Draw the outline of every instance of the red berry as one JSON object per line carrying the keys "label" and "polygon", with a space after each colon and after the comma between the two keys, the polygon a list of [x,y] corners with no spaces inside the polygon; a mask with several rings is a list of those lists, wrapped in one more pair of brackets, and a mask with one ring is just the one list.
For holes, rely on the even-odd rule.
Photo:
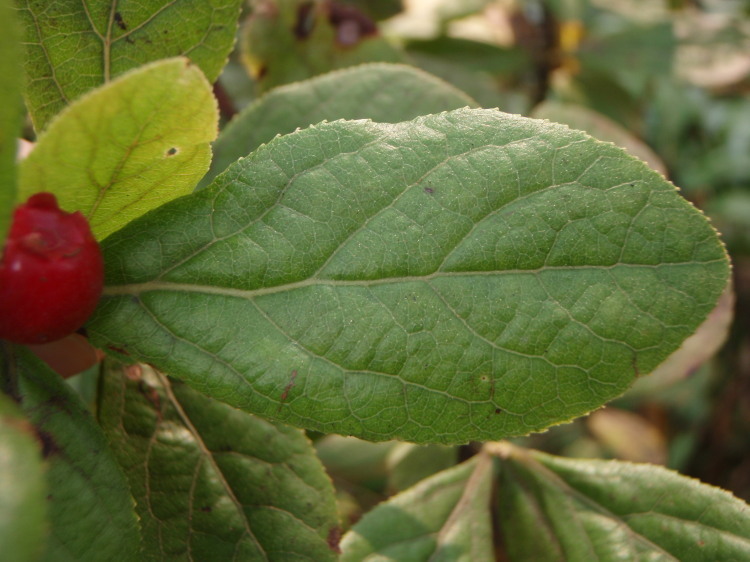
{"label": "red berry", "polygon": [[0,338],[23,344],[37,344],[60,339],[80,328],[92,313],[100,297],[103,285],[103,262],[101,252],[85,218],[79,212],[69,213],[61,210],[54,195],[47,193],[38,193],[16,208],[0,265]]}

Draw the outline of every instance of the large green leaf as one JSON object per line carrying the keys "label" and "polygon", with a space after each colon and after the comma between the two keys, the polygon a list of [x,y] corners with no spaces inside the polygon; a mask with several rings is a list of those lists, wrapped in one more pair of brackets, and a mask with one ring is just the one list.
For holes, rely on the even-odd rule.
{"label": "large green leaf", "polygon": [[409,66],[378,63],[359,66],[330,73],[308,80],[275,89],[253,103],[235,118],[221,133],[213,146],[214,156],[210,170],[200,183],[205,186],[237,159],[245,156],[278,134],[286,134],[326,120],[369,118],[374,121],[392,123],[409,120],[418,116],[477,104],[463,92],[435,77]]}
{"label": "large green leaf", "polygon": [[339,531],[331,484],[306,437],[298,430],[270,423],[205,397],[181,383],[172,381],[148,367],[135,365],[121,369],[111,369],[105,376],[100,399],[100,419],[129,478],[137,503],[143,529],[143,550],[140,559],[161,560],[183,559],[198,560],[329,560],[334,558]]}
{"label": "large green leaf", "polygon": [[45,498],[47,490],[41,455],[41,445],[32,426],[8,397],[0,393],[0,550],[4,559],[19,562],[38,559],[41,553],[46,532],[46,509]]}
{"label": "large green leaf", "polygon": [[494,449],[504,459],[498,485],[500,526],[509,559],[538,561],[577,560],[679,560],[687,561],[750,560],[750,506],[720,489],[703,484],[658,466],[612,461],[566,459],[501,444]]}
{"label": "large green leaf", "polygon": [[7,359],[9,370],[5,377],[17,380],[22,409],[35,427],[43,445],[43,453],[48,465],[46,502],[49,513],[49,533],[43,559],[56,562],[67,561],[136,560],[139,543],[138,526],[132,497],[127,483],[99,427],[73,390],[68,387],[62,379],[38,359],[22,348],[16,347]]}
{"label": "large green leaf", "polygon": [[728,263],[723,247],[708,221],[659,175],[618,148],[559,125],[486,110],[463,109],[396,124],[348,121],[323,124],[276,139],[231,167],[209,187],[156,210],[111,237],[104,246],[108,272],[104,298],[89,327],[95,342],[153,364],[212,396],[246,410],[303,427],[367,438],[454,443],[524,434],[585,414],[623,392],[639,375],[650,372],[686,339],[713,309],[728,279]]}
{"label": "large green leaf", "polygon": [[0,248],[8,230],[16,192],[16,149],[22,121],[22,100],[21,96],[22,74],[20,32],[12,0],[0,0],[0,71],[0,132]]}
{"label": "large green leaf", "polygon": [[19,13],[25,29],[27,88],[26,93],[28,106],[37,131],[44,129],[52,117],[66,105],[84,93],[130,70],[158,59],[184,55],[200,67],[211,82],[217,78],[233,45],[242,0],[183,0],[179,1],[149,0],[130,2],[111,0],[18,0]]}
{"label": "large green leaf", "polygon": [[489,506],[494,472],[492,456],[482,454],[458,466],[439,473],[381,504],[366,515],[342,539],[342,562],[358,562],[364,560],[384,560],[464,562],[493,560],[491,516]]}
{"label": "large green leaf", "polygon": [[156,62],[133,71],[77,100],[57,117],[41,137],[33,151],[20,165],[19,198],[23,199],[36,192],[47,191],[56,194],[63,209],[80,210],[86,215],[97,238],[104,238],[134,218],[163,203],[191,191],[208,168],[211,157],[210,143],[216,136],[218,121],[216,102],[209,84],[199,69],[183,57]]}

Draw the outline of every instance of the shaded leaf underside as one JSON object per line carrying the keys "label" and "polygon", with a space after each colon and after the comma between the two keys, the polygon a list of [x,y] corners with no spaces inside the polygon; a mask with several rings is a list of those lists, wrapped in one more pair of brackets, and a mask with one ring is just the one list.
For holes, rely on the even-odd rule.
{"label": "shaded leaf underside", "polygon": [[359,121],[324,124],[276,139],[233,166],[208,188],[147,215],[107,241],[108,284],[103,302],[89,329],[98,344],[122,350],[187,381],[200,390],[243,409],[299,426],[379,440],[395,437],[416,442],[486,440],[528,433],[588,412],[621,393],[640,374],[648,373],[692,333],[716,303],[729,275],[725,253],[712,227],[660,176],[617,148],[558,125],[506,115],[497,111],[465,109],[394,125]]}

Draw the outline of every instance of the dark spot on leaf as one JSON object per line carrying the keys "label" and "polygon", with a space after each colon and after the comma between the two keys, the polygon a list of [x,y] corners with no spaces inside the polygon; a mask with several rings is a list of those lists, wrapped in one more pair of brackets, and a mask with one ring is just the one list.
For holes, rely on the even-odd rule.
{"label": "dark spot on leaf", "polygon": [[127,26],[122,17],[122,16],[119,12],[115,12],[114,17],[114,19],[116,23],[120,29],[125,30],[127,29]]}
{"label": "dark spot on leaf", "polygon": [[125,39],[126,43],[131,44],[135,44],[135,40],[128,35],[124,37],[126,38]]}
{"label": "dark spot on leaf", "polygon": [[340,540],[342,536],[342,530],[340,526],[335,526],[330,529],[327,536],[327,542],[329,549],[333,551],[338,554],[342,552],[341,551],[339,545]]}
{"label": "dark spot on leaf", "polygon": [[258,79],[262,79],[268,72],[268,68],[265,64],[258,67],[255,78]]}
{"label": "dark spot on leaf", "polygon": [[337,2],[330,2],[328,5],[328,20],[335,29],[337,43],[342,46],[349,47],[356,45],[363,38],[370,36],[377,35],[378,32],[376,24],[365,14],[356,7]]}
{"label": "dark spot on leaf", "polygon": [[53,498],[53,494],[49,494],[46,496],[46,500],[48,501],[51,501]]}
{"label": "dark spot on leaf", "polygon": [[498,408],[495,408],[494,412],[495,414],[499,414],[502,413],[502,409]]}
{"label": "dark spot on leaf", "polygon": [[123,354],[121,355],[129,356],[129,354],[125,349],[111,345],[108,345],[107,348],[108,349],[116,353]]}
{"label": "dark spot on leaf", "polygon": [[311,34],[314,28],[316,19],[315,7],[315,3],[311,1],[300,3],[297,9],[297,17],[293,28],[293,32],[296,38],[302,40],[307,39]]}
{"label": "dark spot on leaf", "polygon": [[290,391],[295,385],[295,380],[297,376],[297,370],[292,370],[289,380],[287,384],[284,388],[280,397],[279,410],[280,410],[283,404],[286,400]]}
{"label": "dark spot on leaf", "polygon": [[425,193],[432,194],[435,192],[434,188],[430,187],[425,187],[424,190]]}
{"label": "dark spot on leaf", "polygon": [[212,507],[210,506],[204,506],[200,508],[201,511],[205,513],[209,513],[212,512]]}
{"label": "dark spot on leaf", "polygon": [[42,430],[37,429],[37,436],[42,446],[42,455],[44,459],[48,458],[54,454],[58,453],[60,449],[56,443],[52,435]]}
{"label": "dark spot on leaf", "polygon": [[177,154],[178,150],[177,148],[173,147],[169,149],[168,149],[166,153],[167,156],[172,156],[176,154]]}

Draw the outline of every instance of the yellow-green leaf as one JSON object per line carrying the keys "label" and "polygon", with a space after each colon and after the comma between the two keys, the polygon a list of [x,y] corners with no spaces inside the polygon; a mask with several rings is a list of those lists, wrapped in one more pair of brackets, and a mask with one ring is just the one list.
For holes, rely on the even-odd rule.
{"label": "yellow-green leaf", "polygon": [[33,152],[20,167],[19,198],[24,199],[35,192],[46,191],[56,194],[63,209],[80,210],[88,217],[96,237],[101,239],[148,211],[192,190],[208,168],[211,156],[210,143],[217,134],[218,112],[210,85],[200,70],[183,58],[174,58],[151,64],[131,72],[76,101],[58,116],[39,140]]}

